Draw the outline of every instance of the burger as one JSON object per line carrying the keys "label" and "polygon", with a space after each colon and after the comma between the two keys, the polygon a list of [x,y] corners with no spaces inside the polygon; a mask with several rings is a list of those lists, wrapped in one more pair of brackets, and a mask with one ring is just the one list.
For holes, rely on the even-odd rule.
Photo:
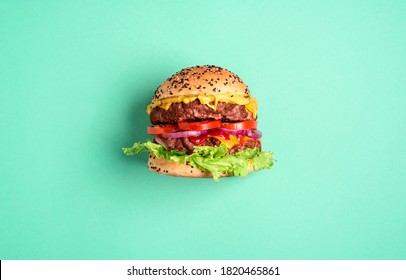
{"label": "burger", "polygon": [[235,74],[224,68],[212,65],[190,67],[180,70],[166,80],[156,89],[151,102],[146,109],[152,125],[147,127],[147,133],[153,136],[153,140],[135,143],[131,148],[123,148],[125,155],[133,155],[145,151],[149,152],[148,168],[156,173],[175,176],[202,178],[210,177],[217,181],[223,176],[244,176],[253,171],[271,168],[273,164],[272,151],[265,152],[261,150],[261,140],[262,134],[257,128],[257,104],[256,99],[252,97],[246,84]]}

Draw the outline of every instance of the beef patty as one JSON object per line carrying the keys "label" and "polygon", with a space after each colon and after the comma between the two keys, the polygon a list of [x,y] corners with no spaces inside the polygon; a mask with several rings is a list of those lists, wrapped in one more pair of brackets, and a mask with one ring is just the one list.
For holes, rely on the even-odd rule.
{"label": "beef patty", "polygon": [[209,107],[207,105],[201,104],[199,100],[195,100],[189,103],[180,102],[171,104],[167,110],[157,107],[152,110],[150,114],[150,120],[153,125],[162,124],[175,123],[187,121],[217,120],[221,120],[225,122],[236,122],[241,121],[254,120],[251,112],[247,111],[244,105],[240,105],[223,102],[218,102],[216,110]]}

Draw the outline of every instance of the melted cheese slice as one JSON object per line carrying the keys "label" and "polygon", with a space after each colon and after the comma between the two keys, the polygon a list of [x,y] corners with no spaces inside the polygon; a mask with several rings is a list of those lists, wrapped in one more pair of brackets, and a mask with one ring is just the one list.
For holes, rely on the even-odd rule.
{"label": "melted cheese slice", "polygon": [[154,108],[159,107],[168,110],[172,103],[182,102],[187,104],[197,99],[201,102],[200,103],[206,105],[214,110],[216,110],[218,102],[225,102],[233,104],[244,105],[247,111],[252,112],[254,120],[257,115],[257,104],[256,99],[241,95],[230,93],[225,94],[217,95],[208,95],[204,94],[168,97],[163,99],[155,100],[147,106],[147,111],[149,115]]}
{"label": "melted cheese slice", "polygon": [[[241,145],[245,143],[247,141],[253,139],[246,136],[242,136],[239,140],[238,137],[234,135],[229,135],[228,139],[223,138],[225,137],[217,136],[210,136],[216,138],[229,149],[236,145],[240,144]],[[258,139],[258,141],[262,141],[260,140]]]}
{"label": "melted cheese slice", "polygon": [[[232,148],[235,144],[236,145],[240,144],[240,142],[235,135],[230,135],[228,140],[224,139],[226,138],[214,136],[214,138],[216,138],[221,141],[221,143],[225,145],[227,148],[228,149]],[[242,140],[241,142],[243,142]]]}

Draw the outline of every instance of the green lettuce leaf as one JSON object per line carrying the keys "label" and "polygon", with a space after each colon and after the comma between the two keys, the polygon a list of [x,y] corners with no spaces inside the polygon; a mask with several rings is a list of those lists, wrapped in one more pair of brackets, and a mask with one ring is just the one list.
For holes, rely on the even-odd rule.
{"label": "green lettuce leaf", "polygon": [[183,164],[188,163],[198,169],[211,172],[215,181],[218,181],[222,174],[228,174],[236,176],[246,176],[249,171],[249,163],[251,162],[254,170],[269,169],[272,167],[274,161],[272,157],[272,152],[262,152],[257,148],[251,148],[240,151],[234,154],[227,154],[227,148],[224,144],[216,147],[204,146],[196,146],[193,153],[188,155],[187,153],[174,150],[167,150],[161,145],[148,141],[144,143],[138,142],[129,148],[123,148],[123,152],[127,155],[130,156],[146,151],[157,157]]}

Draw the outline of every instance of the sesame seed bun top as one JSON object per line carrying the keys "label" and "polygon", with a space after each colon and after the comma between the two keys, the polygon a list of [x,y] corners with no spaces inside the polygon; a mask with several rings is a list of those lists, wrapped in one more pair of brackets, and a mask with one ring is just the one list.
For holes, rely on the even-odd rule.
{"label": "sesame seed bun top", "polygon": [[203,66],[196,66],[185,68],[177,72],[160,85],[155,92],[153,96],[153,101],[169,97],[191,95],[208,94],[215,95],[228,94],[232,93],[238,95],[250,96],[250,92],[246,84],[235,74],[224,68],[212,65],[205,65]]}

